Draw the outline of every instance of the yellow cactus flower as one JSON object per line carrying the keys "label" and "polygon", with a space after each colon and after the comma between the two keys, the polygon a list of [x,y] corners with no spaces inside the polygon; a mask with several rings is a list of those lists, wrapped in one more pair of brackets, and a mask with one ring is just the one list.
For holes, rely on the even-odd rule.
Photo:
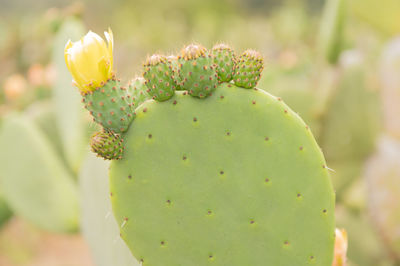
{"label": "yellow cactus flower", "polygon": [[109,31],[104,33],[107,43],[98,35],[90,30],[80,41],[74,42],[68,41],[65,47],[64,53],[66,64],[73,77],[73,82],[79,89],[82,93],[86,93],[104,85],[113,75],[112,71],[113,67],[113,35],[110,28]]}

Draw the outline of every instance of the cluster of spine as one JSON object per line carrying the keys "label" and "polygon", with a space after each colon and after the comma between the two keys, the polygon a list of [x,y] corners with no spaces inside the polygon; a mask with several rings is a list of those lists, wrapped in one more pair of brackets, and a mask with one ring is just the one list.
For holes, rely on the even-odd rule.
{"label": "cluster of spine", "polygon": [[[165,101],[173,97],[176,90],[185,90],[193,97],[204,98],[212,94],[220,83],[233,81],[235,85],[245,88],[251,88],[255,87],[260,77],[263,66],[262,56],[254,50],[246,50],[237,60],[234,50],[226,44],[216,44],[210,52],[200,44],[190,44],[182,49],[179,56],[166,56],[159,54],[155,54],[147,58],[144,64],[143,78],[138,76],[126,87],[121,87],[118,80],[114,78],[110,79],[102,86],[83,95],[85,106],[93,117],[94,121],[101,125],[105,129],[100,133],[109,132],[115,136],[126,132],[135,116],[135,110],[140,104],[149,99],[153,99],[157,101]],[[92,150],[105,159],[117,159],[121,157],[113,154],[119,154],[119,150],[110,151],[110,149],[119,147],[106,145],[102,142],[96,142],[97,147],[92,146]],[[100,145],[104,145],[104,152],[100,152]]]}

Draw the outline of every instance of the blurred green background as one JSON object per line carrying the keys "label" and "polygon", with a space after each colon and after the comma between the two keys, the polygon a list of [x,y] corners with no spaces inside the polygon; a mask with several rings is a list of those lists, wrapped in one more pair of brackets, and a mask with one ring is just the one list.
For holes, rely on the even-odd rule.
{"label": "blurred green background", "polygon": [[228,42],[238,53],[248,48],[258,49],[264,56],[266,65],[258,87],[280,97],[309,124],[326,157],[337,195],[336,226],[347,229],[349,238],[349,265],[369,266],[391,266],[400,264],[400,0],[350,0],[173,0],[95,1],[73,2],[64,0],[48,1],[0,0],[0,265],[13,266],[137,265],[119,238],[115,222],[111,216],[108,199],[106,171],[108,164],[89,154],[88,138],[97,128],[83,110],[77,89],[72,86],[71,77],[65,66],[63,51],[66,40],[76,41],[90,29],[99,34],[111,27],[114,34],[114,61],[116,73],[125,82],[140,74],[145,56],[161,51],[167,55],[176,54],[186,43],[197,42],[209,48],[219,41]]}

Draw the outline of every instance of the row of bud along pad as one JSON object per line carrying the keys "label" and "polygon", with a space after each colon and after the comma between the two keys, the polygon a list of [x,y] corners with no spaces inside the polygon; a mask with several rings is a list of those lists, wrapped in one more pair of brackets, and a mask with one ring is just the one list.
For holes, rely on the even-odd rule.
{"label": "row of bud along pad", "polygon": [[[122,141],[120,134],[127,130],[135,116],[135,108],[144,100],[151,98],[157,101],[165,101],[172,97],[176,90],[185,90],[194,97],[204,98],[210,95],[217,87],[219,83],[233,81],[238,86],[245,88],[251,88],[255,87],[260,78],[263,67],[263,58],[257,51],[247,50],[237,58],[234,52],[227,44],[216,44],[210,52],[201,45],[191,44],[182,49],[180,55],[167,57],[157,54],[148,57],[144,64],[143,79],[139,78],[134,81],[134,86],[122,87],[113,70],[113,35],[111,30],[105,32],[106,42],[97,34],[90,31],[80,40],[76,42],[67,41],[64,53],[67,66],[73,77],[73,84],[80,90],[85,108],[90,112],[94,121],[103,127],[103,133],[92,137],[92,150],[99,155],[107,159],[121,159],[123,145],[118,144]],[[110,151],[106,156],[98,153],[101,146],[107,146]],[[111,152],[112,148],[109,143],[116,143],[114,152]]]}

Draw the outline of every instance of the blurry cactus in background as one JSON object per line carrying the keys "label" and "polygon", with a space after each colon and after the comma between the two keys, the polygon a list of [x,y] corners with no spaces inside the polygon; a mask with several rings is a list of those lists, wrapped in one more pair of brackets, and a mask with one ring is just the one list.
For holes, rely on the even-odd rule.
{"label": "blurry cactus in background", "polygon": [[352,0],[348,1],[352,11],[356,16],[365,21],[379,30],[386,35],[395,35],[400,33],[400,21],[398,17],[400,10],[400,2],[396,0],[385,0],[384,5],[380,5],[380,2],[375,0]]}
{"label": "blurry cactus in background", "polygon": [[110,197],[109,196],[110,193],[108,175],[108,170],[110,162],[96,156],[92,153],[88,153],[82,165],[79,175],[80,194],[82,199],[81,208],[82,215],[81,222],[81,230],[89,245],[96,266],[109,266],[113,265],[128,266],[140,266],[139,262],[134,258],[126,245],[119,236],[119,227],[112,213]]}
{"label": "blurry cactus in background", "polygon": [[399,119],[400,111],[400,36],[388,43],[383,52],[380,64],[380,81],[382,85],[382,91],[381,95],[384,117],[384,126],[386,133],[400,140],[400,117]]}
{"label": "blurry cactus in background", "polygon": [[380,140],[378,150],[367,163],[365,170],[365,176],[367,183],[367,192],[369,214],[376,227],[377,232],[379,232],[382,239],[386,245],[389,251],[396,259],[400,259],[400,175],[400,141],[387,136],[382,136]]}
{"label": "blurry cactus in background", "polygon": [[333,93],[327,107],[326,112],[323,117],[321,139],[321,144],[322,148],[327,154],[328,161],[336,172],[332,176],[339,198],[342,191],[341,189],[345,187],[361,174],[361,169],[364,161],[373,151],[380,127],[380,113],[378,93],[367,84],[366,76],[364,66],[363,55],[357,51],[348,51],[342,54],[341,63],[342,68],[337,87]]}
{"label": "blurry cactus in background", "polygon": [[[0,177],[0,190],[11,210],[17,215],[25,219],[39,228],[55,232],[62,232],[66,233],[78,231],[79,215],[79,201],[75,174],[86,151],[85,147],[90,135],[90,128],[82,111],[79,98],[74,96],[71,86],[69,73],[62,69],[66,69],[64,58],[60,52],[64,47],[67,37],[74,36],[74,32],[81,32],[82,24],[76,20],[72,19],[64,22],[55,38],[54,68],[50,67],[43,68],[38,65],[32,66],[28,72],[29,84],[24,80],[25,92],[17,96],[26,102],[21,106],[25,109],[23,113],[2,115],[2,124],[0,128],[0,156],[6,158],[1,162]],[[37,100],[32,105],[26,100],[31,97],[35,97],[36,87],[54,85],[53,97],[45,100]],[[10,81],[9,89],[10,95],[13,88],[22,82]],[[55,69],[57,77],[56,82],[52,84]],[[2,217],[6,217],[6,212],[2,210]],[[41,188],[46,188],[40,193],[36,192]],[[73,108],[74,104],[80,108]],[[64,77],[66,72],[69,77]],[[20,150],[24,151],[21,156]]]}
{"label": "blurry cactus in background", "polygon": [[327,62],[331,64],[337,64],[340,54],[343,49],[344,43],[344,37],[345,23],[347,18],[346,14],[347,10],[346,8],[347,0],[327,0],[325,3],[323,18],[320,29],[319,34],[319,47],[320,52]]}
{"label": "blurry cactus in background", "polygon": [[68,18],[60,26],[59,30],[55,36],[54,45],[52,52],[52,58],[57,77],[52,90],[52,100],[54,107],[55,118],[57,131],[61,138],[64,156],[69,167],[74,174],[78,173],[81,163],[86,152],[84,148],[91,134],[96,128],[95,124],[90,124],[90,118],[87,113],[82,110],[82,106],[80,94],[78,90],[74,90],[71,81],[71,77],[65,62],[64,54],[59,51],[63,50],[67,41],[69,38],[78,39],[84,34],[84,27],[81,21],[73,18]]}

